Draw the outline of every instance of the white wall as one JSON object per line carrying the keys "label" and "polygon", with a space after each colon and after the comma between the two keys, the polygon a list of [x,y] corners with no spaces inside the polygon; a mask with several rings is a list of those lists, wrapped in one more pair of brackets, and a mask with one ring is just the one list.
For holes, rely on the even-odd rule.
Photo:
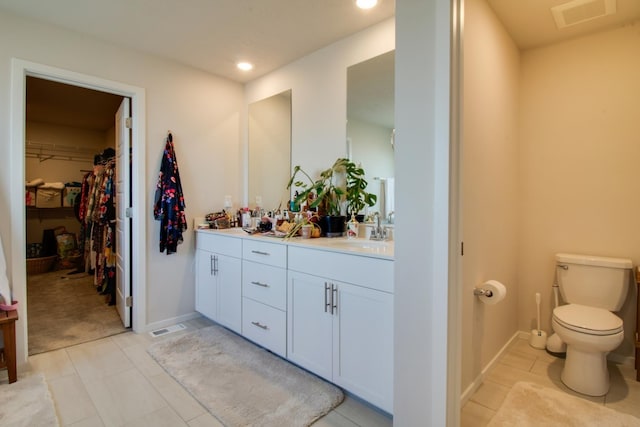
{"label": "white wall", "polygon": [[[518,153],[519,51],[485,0],[465,0],[464,52],[464,85],[462,163],[462,221],[464,248],[462,276],[463,281],[462,294],[462,390],[467,389],[505,344],[518,331],[518,285],[517,281],[518,217]],[[507,297],[499,305],[487,306],[473,295],[473,289],[491,278],[501,282],[507,287]]]}
{"label": "white wall", "polygon": [[[394,424],[400,426],[434,426],[455,425],[457,414],[457,386],[446,381],[457,364],[457,353],[448,354],[450,342],[460,339],[449,327],[449,308],[453,302],[448,303],[449,267],[450,118],[451,8],[456,3],[448,0],[416,1],[397,0],[396,5],[396,72],[395,76],[396,174],[396,211],[394,281]],[[416,217],[421,225],[416,227]]]}
{"label": "white wall", "polygon": [[[520,155],[519,159],[521,206],[519,284],[519,329],[530,330],[535,323],[535,306],[533,294],[540,291],[543,295],[542,326],[549,332],[553,297],[551,287],[555,277],[554,253],[563,252],[631,258],[636,266],[640,263],[640,224],[638,220],[640,184],[638,161],[640,153],[640,40],[637,23],[632,25],[542,48],[526,51],[522,54]],[[632,357],[635,314],[635,286],[632,287],[621,313],[625,323],[625,341],[615,353],[622,357]]]}
{"label": "white wall", "polygon": [[[144,88],[146,92],[146,116],[140,120],[146,126],[145,183],[141,191],[147,194],[145,206],[147,265],[138,266],[147,270],[147,323],[151,324],[194,313],[194,246],[192,229],[186,233],[184,243],[175,255],[160,254],[158,248],[159,223],[153,220],[151,208],[166,132],[170,129],[173,133],[186,201],[188,219],[222,207],[225,194],[230,194],[237,202],[241,196],[241,152],[239,144],[243,89],[241,85],[204,72],[135,51],[121,48],[75,33],[3,13],[0,17],[0,37],[3,41],[0,51],[0,100],[0,147],[4,152],[8,151],[10,112],[10,62],[13,57]],[[24,202],[7,200],[12,182],[7,155],[0,158],[0,217],[10,218],[10,204]],[[15,232],[10,227],[10,221],[2,221],[0,225],[10,276],[13,269],[25,267],[12,265],[12,254],[8,249]],[[14,288],[25,283],[13,283]],[[21,182],[24,177],[14,177]]]}

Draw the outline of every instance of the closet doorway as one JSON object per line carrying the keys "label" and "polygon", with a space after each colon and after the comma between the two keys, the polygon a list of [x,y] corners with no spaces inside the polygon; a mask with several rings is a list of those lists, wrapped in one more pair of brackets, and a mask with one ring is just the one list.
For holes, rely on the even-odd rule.
{"label": "closet doorway", "polygon": [[124,233],[131,233],[131,220],[125,213],[131,202],[130,98],[36,77],[27,77],[25,112],[25,176],[27,183],[26,195],[25,238],[27,253],[28,351],[30,355],[78,344],[123,332],[131,325],[131,266],[130,235],[124,239]]}

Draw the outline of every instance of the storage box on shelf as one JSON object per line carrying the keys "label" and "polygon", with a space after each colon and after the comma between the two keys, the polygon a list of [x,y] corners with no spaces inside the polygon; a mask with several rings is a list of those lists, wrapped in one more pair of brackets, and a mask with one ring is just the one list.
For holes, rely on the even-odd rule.
{"label": "storage box on shelf", "polygon": [[38,188],[36,194],[36,208],[58,208],[62,206],[62,192],[61,190],[46,188]]}
{"label": "storage box on shelf", "polygon": [[26,187],[25,196],[25,205],[29,207],[35,207],[36,205],[36,201],[37,187],[33,186],[28,186]]}
{"label": "storage box on shelf", "polygon": [[77,195],[81,192],[81,187],[77,186],[68,186],[64,188],[63,205],[65,207],[73,207],[75,204],[76,199]]}

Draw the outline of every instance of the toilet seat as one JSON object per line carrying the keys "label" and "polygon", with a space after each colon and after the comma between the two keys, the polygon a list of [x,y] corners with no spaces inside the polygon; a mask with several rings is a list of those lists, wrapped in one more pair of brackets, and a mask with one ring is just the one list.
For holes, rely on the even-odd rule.
{"label": "toilet seat", "polygon": [[557,307],[553,310],[553,319],[562,326],[570,330],[590,335],[602,336],[618,334],[623,331],[623,320],[609,311],[604,309],[574,304],[568,304]]}

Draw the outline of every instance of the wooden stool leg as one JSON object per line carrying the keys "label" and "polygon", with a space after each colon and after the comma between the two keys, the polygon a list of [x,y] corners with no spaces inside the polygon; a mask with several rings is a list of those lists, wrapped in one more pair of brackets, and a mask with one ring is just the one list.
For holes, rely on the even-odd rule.
{"label": "wooden stool leg", "polygon": [[9,383],[13,383],[17,381],[16,354],[15,322],[10,322],[2,325],[3,336],[4,340],[4,354],[8,371]]}

